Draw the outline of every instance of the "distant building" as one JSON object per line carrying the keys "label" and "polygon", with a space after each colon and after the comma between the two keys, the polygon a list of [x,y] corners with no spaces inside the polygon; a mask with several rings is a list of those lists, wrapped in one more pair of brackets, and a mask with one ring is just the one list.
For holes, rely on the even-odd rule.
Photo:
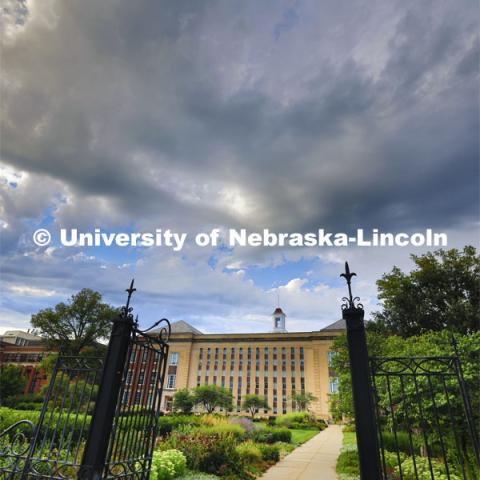
{"label": "distant building", "polygon": [[12,364],[20,367],[27,378],[27,383],[25,387],[24,393],[38,393],[43,385],[46,384],[47,378],[40,366],[41,361],[49,353],[44,342],[42,337],[28,331],[14,330],[4,332],[0,337],[0,369],[3,365]]}
{"label": "distant building", "polygon": [[[330,349],[334,339],[345,331],[345,322],[340,320],[318,331],[304,332],[286,332],[286,314],[278,306],[272,314],[272,328],[270,333],[237,333],[205,334],[186,322],[180,321],[172,323],[169,352],[161,406],[164,411],[171,411],[174,392],[182,388],[193,388],[200,385],[214,384],[231,390],[234,398],[233,414],[241,412],[242,398],[248,394],[257,394],[266,398],[270,409],[258,413],[266,415],[277,415],[293,411],[295,407],[291,399],[293,393],[312,393],[318,400],[311,405],[311,410],[320,417],[329,418],[328,397],[338,389],[337,375],[330,367],[331,353]],[[20,366],[27,376],[28,382],[24,393],[37,393],[46,382],[46,376],[39,364],[49,352],[42,338],[33,333],[14,330],[0,336],[0,365],[11,364]],[[152,366],[145,355],[133,358],[126,379],[123,403],[139,404],[154,397],[152,388],[145,394],[146,383],[154,376]]]}
{"label": "distant building", "polygon": [[[184,321],[173,322],[167,369],[161,408],[171,412],[174,393],[179,389],[211,384],[231,389],[234,400],[234,413],[240,413],[243,396],[247,394],[257,394],[266,398],[271,410],[258,412],[267,415],[276,415],[293,411],[295,407],[291,399],[293,393],[311,393],[319,399],[309,407],[314,413],[324,418],[329,418],[328,396],[337,391],[338,381],[335,373],[329,367],[331,342],[345,330],[345,322],[340,320],[319,331],[286,333],[285,313],[278,307],[272,315],[273,327],[271,333],[238,333],[204,334]],[[148,362],[136,359],[127,377],[127,387],[123,402],[139,403],[144,380],[150,378],[151,372],[146,371]]]}

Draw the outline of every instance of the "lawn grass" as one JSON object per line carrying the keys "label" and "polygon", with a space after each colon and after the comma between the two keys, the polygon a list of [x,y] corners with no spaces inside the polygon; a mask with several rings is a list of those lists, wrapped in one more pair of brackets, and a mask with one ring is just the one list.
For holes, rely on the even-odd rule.
{"label": "lawn grass", "polygon": [[343,431],[343,448],[337,460],[336,469],[338,475],[341,480],[359,480],[359,473],[358,454],[356,448],[356,432],[347,432]]}
{"label": "lawn grass", "polygon": [[319,432],[320,431],[316,430],[291,429],[292,437],[292,443],[298,445],[302,444],[307,441],[309,440],[319,433]]}
{"label": "lawn grass", "polygon": [[354,432],[343,432],[343,444],[344,446],[349,445],[356,445],[356,433]]}

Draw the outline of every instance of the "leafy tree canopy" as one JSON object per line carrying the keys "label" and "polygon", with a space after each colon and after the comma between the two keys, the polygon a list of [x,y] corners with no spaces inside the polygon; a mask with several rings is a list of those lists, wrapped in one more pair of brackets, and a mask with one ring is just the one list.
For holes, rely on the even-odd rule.
{"label": "leafy tree canopy", "polygon": [[68,303],[61,302],[53,308],[44,309],[33,315],[30,322],[45,338],[49,346],[55,348],[62,348],[70,354],[77,354],[87,347],[94,347],[100,339],[107,337],[111,328],[111,321],[118,313],[118,309],[101,302],[102,298],[101,294],[89,289],[84,289],[72,296]]}
{"label": "leafy tree canopy", "polygon": [[[440,332],[430,332],[426,334],[410,337],[406,339],[396,336],[387,337],[374,332],[367,332],[367,343],[370,357],[417,357],[440,356],[451,356],[455,353],[452,346],[450,331],[445,330]],[[332,368],[337,372],[339,379],[339,386],[338,397],[334,399],[335,414],[338,418],[344,415],[349,418],[354,418],[348,349],[346,335],[342,335],[334,340],[332,349],[335,353],[332,360]],[[478,364],[480,356],[480,332],[467,335],[454,335],[458,345],[458,353],[463,369],[465,382],[472,402],[473,409],[478,417],[480,410],[480,391],[478,387]],[[458,386],[456,378],[452,377],[450,386],[457,392],[452,396],[453,410],[462,413],[463,409],[461,402],[461,397],[458,393]],[[424,413],[428,421],[433,421],[433,410],[426,409]],[[438,404],[447,405],[440,387]],[[380,402],[388,402],[388,397],[380,398]],[[414,399],[416,393],[409,392]],[[393,392],[394,396],[400,392]]]}
{"label": "leafy tree canopy", "polygon": [[370,324],[369,328],[380,332],[408,337],[431,331],[439,331],[446,329],[463,334],[471,333],[477,331],[480,324],[480,257],[473,246],[467,246],[461,251],[455,249],[430,252],[420,256],[411,255],[416,268],[407,275],[397,267],[377,281],[380,299],[383,303],[383,310],[374,314],[374,322]]}
{"label": "leafy tree canopy", "polygon": [[269,409],[268,403],[265,398],[256,394],[247,394],[244,398],[242,405],[242,409],[249,412],[253,419],[256,412],[260,409]]}
{"label": "leafy tree canopy", "polygon": [[193,389],[194,400],[196,404],[201,404],[204,410],[208,413],[212,413],[217,407],[221,407],[227,410],[231,409],[233,400],[232,393],[228,389],[214,385],[202,385]]}
{"label": "leafy tree canopy", "polygon": [[302,411],[308,410],[309,407],[311,403],[316,401],[319,399],[312,394],[313,393],[308,392],[306,393],[298,393],[292,394],[291,399],[295,402],[296,408],[297,410]]}
{"label": "leafy tree canopy", "polygon": [[173,400],[173,410],[176,412],[180,412],[183,414],[190,414],[194,405],[195,401],[194,397],[187,388],[178,390],[174,395]]}

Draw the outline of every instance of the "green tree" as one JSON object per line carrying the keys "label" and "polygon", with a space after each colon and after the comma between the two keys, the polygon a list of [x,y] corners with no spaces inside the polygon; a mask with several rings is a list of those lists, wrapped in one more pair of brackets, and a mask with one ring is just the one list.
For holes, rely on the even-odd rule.
{"label": "green tree", "polygon": [[102,298],[100,293],[87,289],[83,289],[72,297],[69,303],[59,303],[55,307],[42,310],[32,316],[31,323],[44,337],[51,348],[63,348],[66,352],[76,355],[87,347],[95,347],[99,340],[107,337],[111,328],[111,321],[118,313],[118,309],[114,308],[107,304],[101,302]]}
{"label": "green tree", "polygon": [[480,257],[473,246],[467,246],[461,251],[456,249],[435,251],[419,256],[411,255],[416,268],[407,275],[397,267],[377,281],[380,299],[383,303],[383,310],[374,314],[375,323],[368,328],[389,334],[395,334],[405,337],[446,329],[463,334],[475,332],[480,324]]}
{"label": "green tree", "polygon": [[214,385],[202,385],[193,389],[195,404],[201,404],[204,410],[208,413],[212,413],[217,407],[221,407],[227,410],[232,407],[233,397],[230,390]]}
{"label": "green tree", "polygon": [[249,412],[253,419],[255,415],[259,409],[269,409],[267,401],[265,398],[256,394],[247,394],[244,398],[242,405],[242,409]]}
{"label": "green tree", "polygon": [[319,399],[312,394],[313,393],[308,392],[306,393],[296,393],[292,394],[291,399],[294,403],[295,401],[296,410],[301,411],[307,411],[311,403],[316,401]]}
{"label": "green tree", "polygon": [[[438,371],[442,368],[447,368],[448,363],[432,362],[421,358],[430,357],[449,357],[455,353],[451,341],[451,331],[445,330],[404,338],[393,335],[386,337],[373,331],[367,332],[367,343],[370,357],[399,358],[382,365],[389,370],[402,372],[404,376],[390,377],[388,383],[385,376],[375,376],[376,392],[378,408],[382,418],[382,430],[387,431],[393,429],[414,432],[415,442],[422,444],[422,431],[428,431],[428,436],[431,447],[439,450],[440,438],[445,442],[447,450],[455,450],[455,441],[453,430],[460,439],[460,444],[466,459],[473,459],[469,441],[470,437],[456,375],[446,375],[443,379],[422,375],[423,369]],[[462,365],[466,387],[471,401],[475,425],[480,423],[480,391],[478,387],[478,366],[480,355],[480,331],[466,335],[454,335],[458,345],[458,353]],[[335,413],[339,417],[344,415],[352,420],[354,417],[348,351],[346,335],[336,338],[331,349],[336,352],[332,359],[332,366],[339,375],[339,388]],[[415,370],[418,374],[415,380],[407,374]],[[411,359],[419,359],[410,364]]]}
{"label": "green tree", "polygon": [[2,366],[0,370],[0,404],[3,404],[3,402],[6,398],[15,395],[22,394],[27,382],[27,379],[20,368],[14,365],[7,364]]}
{"label": "green tree", "polygon": [[187,388],[178,390],[174,395],[173,400],[173,410],[176,412],[180,412],[183,414],[190,414],[195,402],[195,398]]}

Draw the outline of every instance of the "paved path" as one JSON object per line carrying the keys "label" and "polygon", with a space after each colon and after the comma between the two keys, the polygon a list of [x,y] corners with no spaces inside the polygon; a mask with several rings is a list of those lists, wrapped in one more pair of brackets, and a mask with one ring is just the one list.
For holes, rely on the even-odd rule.
{"label": "paved path", "polygon": [[335,469],[336,461],[342,445],[342,436],[341,427],[336,425],[332,425],[296,449],[282,460],[268,470],[261,478],[262,480],[337,480]]}

